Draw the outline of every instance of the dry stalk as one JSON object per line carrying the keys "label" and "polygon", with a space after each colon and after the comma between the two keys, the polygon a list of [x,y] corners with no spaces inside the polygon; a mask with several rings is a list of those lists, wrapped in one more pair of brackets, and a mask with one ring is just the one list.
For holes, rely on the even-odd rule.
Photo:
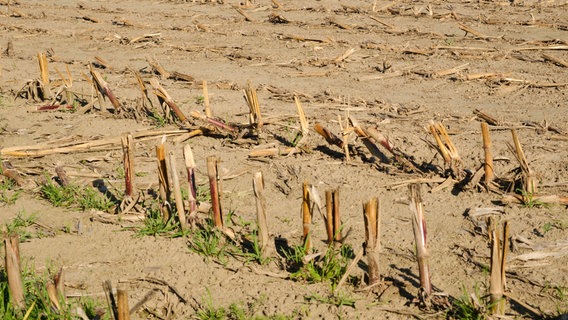
{"label": "dry stalk", "polygon": [[206,117],[211,118],[212,116],[212,112],[211,112],[209,96],[208,91],[207,80],[203,80],[202,84],[203,88],[203,95],[204,101],[205,115]]}
{"label": "dry stalk", "polygon": [[364,211],[365,237],[365,244],[364,246],[368,261],[368,283],[370,287],[380,282],[380,276],[378,259],[378,255],[380,248],[380,223],[381,217],[379,209],[379,203],[378,198],[374,197],[368,202],[364,203],[363,207]]}
{"label": "dry stalk", "polygon": [[25,307],[24,289],[21,272],[21,265],[18,234],[8,235],[6,229],[4,229],[5,266],[5,270],[7,275],[8,286],[10,294],[11,301],[17,309],[22,309]]}
{"label": "dry stalk", "polygon": [[249,119],[251,127],[258,131],[262,130],[263,122],[261,113],[257,94],[256,89],[252,87],[251,81],[248,81],[248,86],[243,90],[244,96],[246,102],[249,107]]}
{"label": "dry stalk", "polygon": [[304,247],[307,253],[312,248],[311,233],[310,226],[311,228],[311,222],[312,214],[310,204],[310,195],[307,181],[303,182],[302,205],[302,212],[303,234],[303,239]]}
{"label": "dry stalk", "polygon": [[502,121],[498,120],[494,117],[478,109],[475,109],[474,112],[475,115],[482,120],[483,120],[489,124],[495,126],[501,126],[505,124]]}
{"label": "dry stalk", "polygon": [[147,88],[139,72],[134,70],[134,74],[136,78],[138,86],[142,94],[143,107],[144,106],[145,107],[147,103],[149,104],[151,109],[153,109],[153,103],[149,96]]}
{"label": "dry stalk", "polygon": [[55,171],[57,175],[59,184],[64,187],[69,185],[70,183],[69,177],[68,176],[63,166],[57,166],[55,169]]}
{"label": "dry stalk", "polygon": [[126,290],[119,285],[117,289],[117,310],[118,316],[117,320],[130,320],[130,312],[128,300],[128,294]]}
{"label": "dry stalk", "polygon": [[171,218],[171,210],[170,199],[171,195],[170,188],[170,184],[168,172],[168,167],[166,159],[166,147],[163,141],[158,145],[156,147],[156,151],[158,171],[159,187],[159,192],[161,203],[161,207],[160,209],[163,221],[166,222]]}
{"label": "dry stalk", "polygon": [[490,285],[490,302],[492,315],[504,315],[505,313],[506,301],[504,297],[505,283],[505,263],[507,248],[508,226],[506,221],[503,228],[503,249],[500,248],[500,235],[495,221],[492,217],[488,217],[488,223],[491,246]]}
{"label": "dry stalk", "polygon": [[272,253],[271,243],[269,238],[269,234],[267,221],[266,214],[266,200],[264,194],[264,183],[263,176],[261,172],[256,172],[253,177],[253,187],[256,203],[257,218],[258,232],[258,237],[261,250],[261,254],[263,258],[269,258]]}
{"label": "dry stalk", "polygon": [[341,243],[342,239],[341,229],[341,225],[339,209],[339,191],[340,190],[336,189],[332,191],[330,190],[326,191],[326,217],[325,215],[326,230],[328,238],[328,242],[330,245],[334,243]]}
{"label": "dry stalk", "polygon": [[40,71],[40,79],[43,91],[44,100],[51,99],[52,95],[49,88],[50,84],[48,65],[48,63],[47,58],[45,53],[38,53],[38,59]]}
{"label": "dry stalk", "polygon": [[419,269],[420,284],[421,288],[420,297],[422,303],[426,303],[432,292],[432,285],[430,280],[429,261],[429,253],[427,248],[426,229],[426,225],[419,184],[409,184],[410,202],[410,208],[413,213],[412,219],[413,223],[414,236],[416,245],[416,253]]}
{"label": "dry stalk", "polygon": [[459,179],[463,178],[462,161],[456,148],[450,138],[444,126],[440,123],[433,123],[429,125],[429,130],[434,137],[438,146],[438,150],[444,159],[446,166],[450,168],[451,171],[454,178]]}
{"label": "dry stalk", "polygon": [[[523,198],[527,197],[531,197],[538,192],[538,183],[536,178],[533,172],[529,166],[522,147],[519,140],[515,129],[511,129],[511,131],[515,149],[515,156],[519,162],[522,174],[522,184]],[[527,202],[530,200],[525,198],[523,202]]]}
{"label": "dry stalk", "polygon": [[485,158],[484,166],[485,174],[485,185],[487,190],[491,190],[493,187],[494,173],[493,158],[491,150],[491,142],[488,125],[486,122],[481,122],[481,127],[483,143],[483,147]]}
{"label": "dry stalk", "polygon": [[212,210],[213,214],[214,225],[218,228],[223,229],[222,211],[221,204],[220,200],[221,194],[219,183],[218,168],[218,159],[214,156],[208,156],[207,159],[207,170],[209,179],[211,199]]}
{"label": "dry stalk", "polygon": [[228,124],[227,124],[221,120],[216,119],[212,118],[202,115],[197,111],[193,110],[190,114],[194,119],[198,119],[208,124],[207,125],[206,128],[210,130],[214,131],[214,128],[220,129],[220,130],[229,132],[229,134],[233,135],[237,133],[238,133],[238,128],[235,127]]}
{"label": "dry stalk", "polygon": [[116,112],[120,112],[121,108],[121,104],[120,103],[110,88],[107,82],[103,78],[98,71],[94,70],[93,66],[91,64],[89,67],[91,76],[96,87],[97,91],[108,97]]}
{"label": "dry stalk", "polygon": [[168,93],[160,84],[158,80],[154,78],[149,80],[151,85],[154,89],[154,94],[173,111],[182,124],[183,125],[188,125],[188,119],[174,101]]}
{"label": "dry stalk", "polygon": [[257,149],[252,150],[249,155],[250,158],[268,157],[281,156],[288,156],[301,151],[301,149],[294,147],[286,147],[282,148],[276,147],[275,148]]}
{"label": "dry stalk", "polygon": [[333,221],[333,195],[331,190],[327,190],[326,193],[326,210],[325,223],[328,242],[330,244],[332,244],[334,240]]}
{"label": "dry stalk", "polygon": [[132,199],[135,195],[136,191],[134,177],[135,177],[134,162],[134,149],[133,136],[130,134],[126,134],[121,137],[123,156],[123,160],[125,180],[125,196]]}
{"label": "dry stalk", "polygon": [[102,285],[103,287],[103,291],[104,291],[108,306],[111,312],[111,314],[114,320],[118,320],[118,311],[117,300],[113,292],[112,284],[110,280],[105,280]]}
{"label": "dry stalk", "polygon": [[193,222],[197,213],[197,192],[195,172],[196,168],[192,150],[189,144],[184,145],[184,157],[188,178],[188,183],[189,217],[188,217],[190,222]]}
{"label": "dry stalk", "polygon": [[340,138],[338,137],[326,128],[324,127],[319,123],[315,123],[314,126],[314,130],[324,137],[327,142],[332,145],[334,145],[342,149],[343,151],[344,147],[344,141]]}
{"label": "dry stalk", "polygon": [[159,74],[162,80],[169,78],[171,75],[170,73],[166,71],[158,61],[152,58],[148,57],[145,59],[152,68],[154,72]]}
{"label": "dry stalk", "polygon": [[52,308],[60,312],[61,308],[59,301],[58,294],[55,284],[51,281],[47,281],[46,285],[46,289],[48,296],[49,299],[51,303]]}
{"label": "dry stalk", "polygon": [[182,230],[187,229],[187,223],[182,195],[178,172],[176,162],[174,151],[170,151],[168,159],[169,161],[169,166],[171,177],[172,185],[176,206],[176,210],[178,215],[178,219]]}

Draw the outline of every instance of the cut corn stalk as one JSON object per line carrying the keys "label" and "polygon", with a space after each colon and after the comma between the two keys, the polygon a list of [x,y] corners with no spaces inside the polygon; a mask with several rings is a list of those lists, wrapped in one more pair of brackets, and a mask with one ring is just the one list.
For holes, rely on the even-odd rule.
{"label": "cut corn stalk", "polygon": [[212,112],[211,112],[209,96],[208,91],[207,81],[205,80],[204,79],[202,83],[203,89],[204,106],[205,112],[205,116],[209,118],[213,117],[212,116]]}
{"label": "cut corn stalk", "polygon": [[368,264],[368,281],[369,286],[375,285],[380,282],[380,276],[378,260],[378,253],[380,249],[380,223],[381,217],[379,209],[379,203],[378,198],[374,197],[368,202],[364,203],[363,207],[364,211],[365,237],[365,252],[367,256]]}
{"label": "cut corn stalk", "polygon": [[263,125],[262,117],[261,113],[257,94],[256,89],[252,87],[251,81],[248,81],[247,88],[243,89],[244,97],[246,102],[249,107],[249,119],[251,127],[257,130],[261,130]]}
{"label": "cut corn stalk", "polygon": [[258,230],[258,236],[260,247],[261,254],[262,258],[269,258],[271,254],[271,249],[268,228],[266,213],[266,200],[264,196],[264,183],[263,176],[261,172],[255,172],[253,179],[253,186],[254,194],[256,202],[257,220]]}
{"label": "cut corn stalk", "polygon": [[159,145],[156,146],[156,151],[158,171],[159,187],[159,192],[161,203],[160,212],[161,210],[162,220],[165,222],[169,221],[171,214],[171,210],[170,199],[171,195],[170,188],[170,184],[168,172],[168,167],[166,157],[166,147],[163,140]]}
{"label": "cut corn stalk", "polygon": [[495,315],[504,315],[505,313],[506,301],[504,297],[505,283],[505,262],[507,250],[508,232],[508,225],[506,222],[503,227],[503,246],[501,249],[500,236],[496,223],[492,217],[488,217],[488,222],[491,246],[490,283],[490,297],[491,313]]}
{"label": "cut corn stalk", "polygon": [[162,104],[165,103],[172,110],[184,127],[190,124],[187,118],[168,93],[160,84],[158,80],[154,78],[150,79],[150,83],[154,89],[154,94],[161,100]]}
{"label": "cut corn stalk", "polygon": [[91,64],[90,67],[90,73],[92,77],[97,90],[99,92],[106,96],[111,102],[116,112],[121,112],[121,105],[120,103],[110,88],[107,82],[103,78],[98,71],[94,70]]}
{"label": "cut corn stalk", "polygon": [[310,204],[310,195],[308,187],[308,183],[306,180],[303,184],[302,203],[302,212],[303,234],[302,232],[303,237],[303,241],[304,247],[307,253],[312,248],[311,233],[310,229],[311,225],[312,214]]}
{"label": "cut corn stalk", "polygon": [[485,158],[484,166],[485,174],[485,185],[488,191],[493,188],[494,172],[493,162],[493,158],[491,150],[491,141],[489,133],[489,129],[486,122],[481,122],[481,127],[483,142],[483,147]]}
{"label": "cut corn stalk", "polygon": [[207,169],[209,180],[210,187],[211,201],[213,216],[214,226],[220,229],[223,229],[222,209],[220,201],[221,193],[219,184],[218,169],[218,159],[214,156],[208,156],[207,159]]}
{"label": "cut corn stalk", "polygon": [[187,223],[182,195],[181,188],[179,180],[179,175],[177,169],[176,161],[174,152],[170,151],[168,159],[169,161],[169,166],[171,177],[172,185],[175,201],[177,214],[181,229],[183,230],[187,229]]}
{"label": "cut corn stalk", "polygon": [[314,126],[314,130],[324,137],[327,142],[332,145],[334,145],[342,149],[343,151],[344,147],[344,141],[338,137],[326,128],[321,125],[320,123],[316,123]]}
{"label": "cut corn stalk", "polygon": [[9,235],[5,229],[4,230],[5,268],[10,296],[11,301],[17,309],[21,309],[25,308],[24,287],[21,272],[21,264],[19,248],[19,242],[18,235]]}
{"label": "cut corn stalk", "polygon": [[519,140],[515,129],[511,129],[512,136],[514,144],[515,152],[516,157],[519,162],[522,174],[522,187],[523,197],[527,198],[524,203],[528,202],[533,195],[537,194],[538,190],[538,182],[533,172],[529,166],[522,147]]}
{"label": "cut corn stalk", "polygon": [[196,167],[194,159],[192,150],[189,144],[184,145],[184,156],[186,169],[187,171],[189,189],[188,187],[189,213],[189,221],[193,223],[193,221],[197,212],[197,191],[195,173]]}
{"label": "cut corn stalk", "polygon": [[413,214],[412,216],[414,235],[416,247],[416,255],[419,269],[420,285],[420,299],[422,303],[426,304],[432,292],[432,285],[430,280],[429,261],[429,253],[427,247],[427,240],[426,225],[419,184],[409,184],[410,202],[410,208]]}
{"label": "cut corn stalk", "polygon": [[464,173],[462,169],[462,161],[457,150],[457,149],[451,140],[447,132],[445,127],[440,123],[433,123],[429,125],[429,130],[435,139],[438,149],[444,160],[446,167],[450,169],[453,177],[459,180],[463,177]]}

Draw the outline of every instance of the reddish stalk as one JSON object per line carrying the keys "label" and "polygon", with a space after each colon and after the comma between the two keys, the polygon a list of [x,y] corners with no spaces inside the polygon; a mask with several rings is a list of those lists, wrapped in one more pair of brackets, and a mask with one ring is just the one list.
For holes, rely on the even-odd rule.
{"label": "reddish stalk", "polygon": [[213,214],[213,218],[215,227],[222,229],[223,228],[222,211],[220,200],[220,192],[218,172],[218,167],[217,169],[218,161],[215,156],[208,156],[207,159],[207,168],[210,186],[211,202]]}
{"label": "reddish stalk", "polygon": [[133,138],[132,134],[122,135],[121,139],[123,155],[123,162],[125,178],[125,196],[130,198],[134,198],[135,192],[134,176],[135,178],[134,169],[134,152],[133,148],[134,144],[133,142]]}
{"label": "reddish stalk", "polygon": [[312,247],[311,235],[310,231],[311,221],[310,198],[308,187],[308,183],[306,180],[303,184],[302,209],[303,236],[303,241],[306,251],[309,251]]}

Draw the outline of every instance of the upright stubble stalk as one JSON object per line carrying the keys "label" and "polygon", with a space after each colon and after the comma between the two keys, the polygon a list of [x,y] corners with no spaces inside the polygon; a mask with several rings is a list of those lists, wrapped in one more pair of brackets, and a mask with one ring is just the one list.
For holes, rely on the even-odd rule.
{"label": "upright stubble stalk", "polygon": [[207,159],[207,168],[210,186],[211,202],[213,214],[213,218],[215,227],[219,228],[223,228],[222,214],[222,210],[220,200],[220,191],[218,177],[218,168],[217,170],[218,161],[215,156],[208,156]]}
{"label": "upright stubble stalk", "polygon": [[9,288],[11,301],[17,309],[22,309],[25,307],[24,289],[21,272],[19,245],[19,240],[17,235],[8,235],[6,231],[4,233],[5,263],[5,270],[7,275],[8,287]]}
{"label": "upright stubble stalk", "polygon": [[375,197],[368,202],[364,203],[363,207],[364,211],[365,235],[365,250],[368,261],[368,270],[369,286],[374,285],[380,282],[380,276],[378,260],[378,252],[380,249],[380,220],[379,203],[378,199]]}
{"label": "upright stubble stalk", "polygon": [[159,192],[161,203],[161,212],[163,221],[166,222],[171,218],[170,209],[170,183],[168,175],[168,171],[166,157],[166,148],[163,142],[156,146],[156,151],[158,171],[159,185]]}
{"label": "upright stubble stalk", "polygon": [[429,253],[427,248],[426,229],[426,222],[425,222],[423,205],[420,192],[420,184],[409,184],[410,202],[410,206],[413,213],[413,218],[412,216],[414,234],[416,246],[416,254],[419,268],[420,284],[423,295],[421,298],[424,299],[431,295],[432,291],[432,286],[430,280],[429,261]]}
{"label": "upright stubble stalk", "polygon": [[488,124],[485,122],[481,122],[481,126],[483,143],[483,147],[485,158],[484,166],[485,176],[485,183],[487,190],[489,190],[494,179],[494,175],[493,158],[491,150],[491,145],[492,145],[489,132]]}
{"label": "upright stubble stalk", "polygon": [[490,295],[491,313],[495,315],[505,315],[506,300],[504,299],[505,277],[505,262],[507,242],[508,232],[508,226],[506,222],[504,225],[504,231],[503,248],[500,247],[500,234],[496,223],[493,218],[489,218],[488,221],[491,245],[490,283]]}
{"label": "upright stubble stalk", "polygon": [[172,184],[178,217],[180,225],[183,230],[187,229],[187,223],[183,201],[182,197],[181,188],[179,180],[179,175],[177,169],[176,161],[174,152],[170,152],[169,157],[169,164]]}
{"label": "upright stubble stalk", "polygon": [[303,236],[303,241],[306,251],[310,250],[312,247],[310,228],[311,224],[310,195],[309,197],[308,183],[306,180],[303,184],[302,209]]}
{"label": "upright stubble stalk", "polygon": [[264,182],[262,172],[256,172],[253,177],[253,188],[256,202],[257,220],[259,241],[261,250],[261,254],[263,258],[268,258],[270,254],[268,249],[270,244],[268,228],[266,213],[266,200],[264,196]]}
{"label": "upright stubble stalk", "polygon": [[123,152],[123,162],[125,178],[125,196],[130,198],[134,198],[135,191],[134,176],[135,178],[134,169],[134,165],[133,136],[130,134],[126,134],[121,137],[122,148]]}
{"label": "upright stubble stalk", "polygon": [[192,150],[189,144],[184,145],[184,155],[186,170],[187,170],[189,189],[188,187],[189,210],[190,221],[197,211],[197,191],[196,184],[195,171],[196,167],[193,155]]}

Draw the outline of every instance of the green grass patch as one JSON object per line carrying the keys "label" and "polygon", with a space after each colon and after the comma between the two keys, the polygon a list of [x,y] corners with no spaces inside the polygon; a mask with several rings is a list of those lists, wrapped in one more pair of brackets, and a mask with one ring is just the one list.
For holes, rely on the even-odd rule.
{"label": "green grass patch", "polygon": [[107,211],[114,207],[115,205],[110,199],[93,187],[85,186],[85,187],[74,185],[61,186],[49,178],[46,183],[41,187],[40,192],[41,197],[49,201],[53,205],[57,207],[67,207],[78,208],[82,210],[86,210],[93,209],[103,211]]}

